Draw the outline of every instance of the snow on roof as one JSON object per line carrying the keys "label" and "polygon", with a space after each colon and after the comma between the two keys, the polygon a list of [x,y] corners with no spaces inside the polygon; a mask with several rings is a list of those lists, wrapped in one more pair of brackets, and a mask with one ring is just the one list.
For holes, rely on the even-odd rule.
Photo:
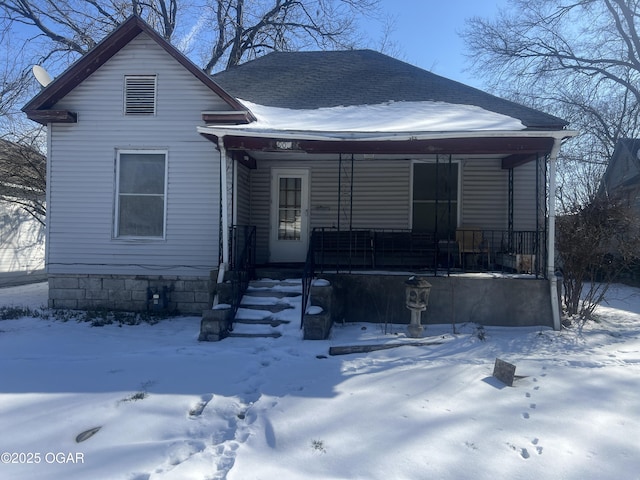
{"label": "snow on roof", "polygon": [[447,132],[524,130],[526,128],[520,120],[475,106],[426,101],[418,102],[389,102],[372,105],[344,106],[306,110],[300,110],[266,106],[239,99],[254,115],[258,120],[248,125],[240,125],[234,128],[257,130],[307,131],[330,132]]}

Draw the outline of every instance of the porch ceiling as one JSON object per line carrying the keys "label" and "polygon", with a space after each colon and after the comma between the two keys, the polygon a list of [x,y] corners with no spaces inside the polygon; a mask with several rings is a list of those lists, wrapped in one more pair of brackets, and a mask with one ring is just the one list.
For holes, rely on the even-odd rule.
{"label": "porch ceiling", "polygon": [[[533,136],[475,137],[396,140],[289,140],[283,141],[277,138],[225,135],[224,142],[226,150],[251,152],[256,158],[261,153],[287,153],[302,152],[310,154],[371,154],[388,156],[397,155],[445,155],[484,156],[489,155],[503,158],[503,168],[512,168],[535,159],[536,155],[545,155],[550,152],[555,139],[548,136],[537,137]],[[204,136],[217,143],[219,137],[203,132]]]}

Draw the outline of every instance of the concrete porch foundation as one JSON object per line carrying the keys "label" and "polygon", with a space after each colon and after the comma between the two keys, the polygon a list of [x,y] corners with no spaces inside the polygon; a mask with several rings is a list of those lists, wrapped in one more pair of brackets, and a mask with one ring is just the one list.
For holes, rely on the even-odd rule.
{"label": "concrete porch foundation", "polygon": [[[425,275],[425,279],[432,285],[427,310],[422,313],[422,325],[471,322],[489,326],[544,326],[553,327],[549,280],[530,277],[495,277],[490,274],[457,275],[437,277]],[[411,315],[405,304],[405,282],[412,274],[377,273],[323,274],[319,276],[330,281],[333,287],[334,300],[331,313],[336,321],[409,324]]]}

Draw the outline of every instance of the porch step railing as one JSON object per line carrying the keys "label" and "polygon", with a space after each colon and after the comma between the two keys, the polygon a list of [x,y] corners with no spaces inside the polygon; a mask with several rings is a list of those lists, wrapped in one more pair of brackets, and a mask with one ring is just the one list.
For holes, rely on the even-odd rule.
{"label": "porch step railing", "polygon": [[314,233],[312,233],[311,239],[308,250],[302,276],[302,294],[301,317],[300,328],[304,328],[304,316],[310,301],[312,284],[315,276],[315,250]]}
{"label": "porch step railing", "polygon": [[256,240],[256,226],[232,226],[230,229],[230,253],[229,280],[231,284],[231,308],[232,306],[231,319],[235,318],[243,296],[247,289],[251,280],[255,278]]}
{"label": "porch step railing", "polygon": [[431,271],[434,275],[456,271],[496,271],[526,273],[544,276],[546,261],[546,240],[544,231],[524,231],[490,230],[473,227],[457,229],[455,234],[444,237],[433,232],[421,232],[399,229],[358,229],[343,231],[328,227],[313,229],[307,264],[312,260],[315,269],[322,273],[326,271],[345,271],[369,269],[392,269],[407,268]]}

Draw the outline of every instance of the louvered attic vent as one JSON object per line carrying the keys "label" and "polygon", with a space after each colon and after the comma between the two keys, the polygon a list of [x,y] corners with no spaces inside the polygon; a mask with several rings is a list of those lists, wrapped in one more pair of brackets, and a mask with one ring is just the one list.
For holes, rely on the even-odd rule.
{"label": "louvered attic vent", "polygon": [[156,75],[151,76],[125,76],[125,115],[155,115],[156,99]]}

